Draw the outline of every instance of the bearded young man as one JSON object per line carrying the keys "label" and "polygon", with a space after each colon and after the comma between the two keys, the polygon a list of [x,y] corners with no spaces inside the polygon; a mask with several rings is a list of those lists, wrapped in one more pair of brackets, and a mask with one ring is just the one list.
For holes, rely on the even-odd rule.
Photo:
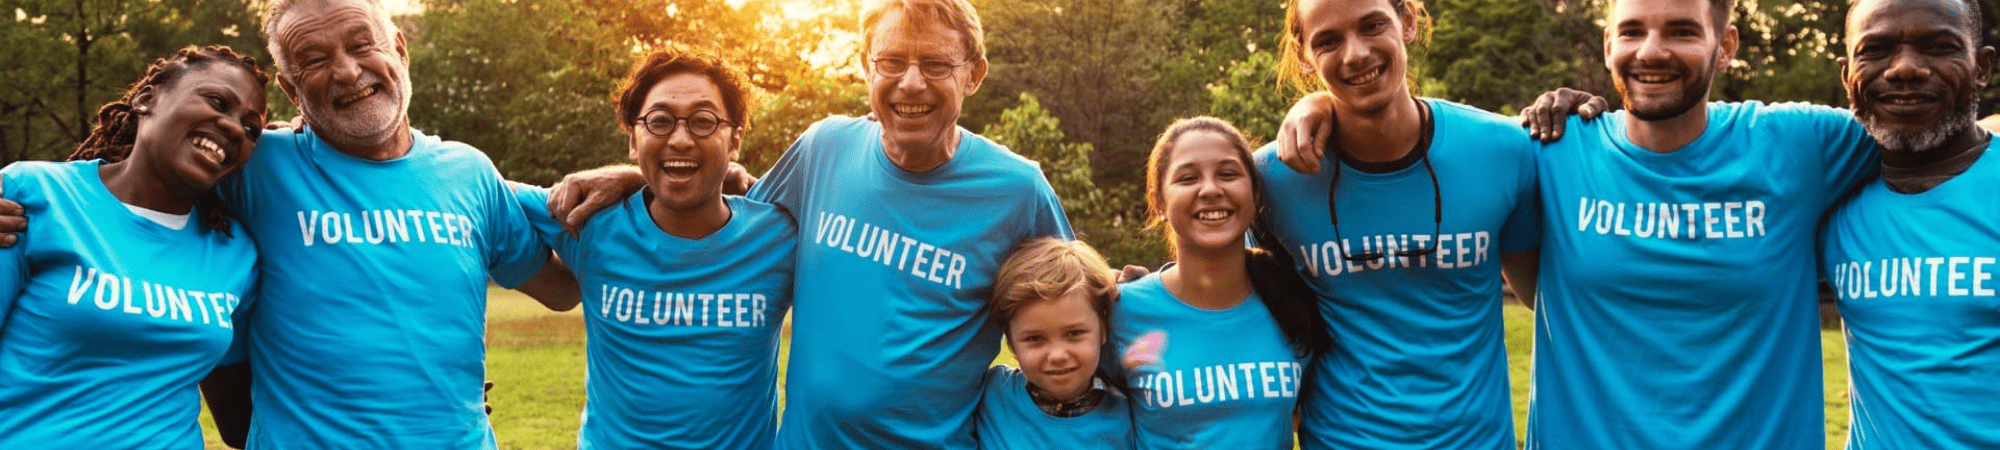
{"label": "bearded young man", "polygon": [[[1873,173],[1873,142],[1847,111],[1815,105],[1707,102],[1713,75],[1727,67],[1739,41],[1729,19],[1731,0],[1621,0],[1613,3],[1604,37],[1606,62],[1627,109],[1596,120],[1543,121],[1577,109],[1575,90],[1546,95],[1526,116],[1536,131],[1569,129],[1569,135],[1542,148],[1537,172],[1543,216],[1533,390],[1527,427],[1527,449],[1815,449],[1823,447],[1823,407],[1814,254],[1818,218],[1846,191]],[[1288,127],[1313,114],[1303,102],[1286,121]],[[1279,135],[1311,135],[1288,128]]]}

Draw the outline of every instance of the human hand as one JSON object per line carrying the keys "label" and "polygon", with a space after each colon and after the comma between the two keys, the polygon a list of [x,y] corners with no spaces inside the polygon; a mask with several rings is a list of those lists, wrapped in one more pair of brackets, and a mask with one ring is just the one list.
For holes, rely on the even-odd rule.
{"label": "human hand", "polygon": [[547,206],[553,218],[562,224],[565,230],[575,235],[595,213],[613,205],[642,188],[645,184],[644,177],[635,166],[619,165],[588,170],[567,175],[558,183],[550,188],[550,194]]}
{"label": "human hand", "polygon": [[729,195],[746,195],[758,178],[748,172],[746,168],[739,163],[731,161],[723,178],[722,193]]}
{"label": "human hand", "polygon": [[18,203],[8,199],[0,198],[0,247],[12,248],[18,240],[18,234],[24,232],[27,225],[24,208]]}
{"label": "human hand", "polygon": [[1122,283],[1140,279],[1151,273],[1151,270],[1145,266],[1133,265],[1124,265],[1122,270],[1115,271],[1117,282]]}
{"label": "human hand", "polygon": [[1276,148],[1277,156],[1287,166],[1300,173],[1317,174],[1320,169],[1320,161],[1324,159],[1323,144],[1329,139],[1334,128],[1332,95],[1324,92],[1312,94],[1300,99],[1288,112],[1279,130]]}
{"label": "human hand", "polygon": [[1573,113],[1587,120],[1596,119],[1607,107],[1608,103],[1605,98],[1587,92],[1564,87],[1538,95],[1534,103],[1521,111],[1521,124],[1530,129],[1530,136],[1543,142],[1551,142],[1559,139],[1563,135],[1568,116]]}

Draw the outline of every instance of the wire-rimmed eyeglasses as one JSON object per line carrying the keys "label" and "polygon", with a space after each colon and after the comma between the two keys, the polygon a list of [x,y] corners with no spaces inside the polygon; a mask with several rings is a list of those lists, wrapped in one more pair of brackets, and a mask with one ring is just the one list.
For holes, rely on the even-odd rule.
{"label": "wire-rimmed eyeglasses", "polygon": [[655,109],[650,111],[638,118],[636,122],[651,134],[660,137],[667,137],[672,135],[679,127],[684,125],[690,134],[696,137],[707,137],[713,135],[720,127],[730,123],[711,111],[702,110],[685,117],[676,117],[664,110]]}
{"label": "wire-rimmed eyeglasses", "polygon": [[[1441,191],[1437,175],[1431,163],[1429,155],[1423,155],[1421,159],[1432,185],[1434,206],[1434,229],[1428,247],[1412,249],[1399,249],[1393,252],[1378,251],[1350,254],[1347,250],[1347,245],[1341,238],[1335,206],[1335,189],[1338,185],[1340,170],[1337,164],[1332,167],[1333,179],[1329,184],[1327,197],[1329,216],[1334,233],[1335,246],[1343,260],[1355,262],[1365,262],[1379,260],[1389,256],[1404,257],[1420,257],[1434,253],[1438,246],[1438,240],[1441,235],[1442,209]],[[1387,249],[1387,244],[1378,248]],[[1338,155],[1332,159],[1338,160]]]}
{"label": "wire-rimmed eyeglasses", "polygon": [[[956,63],[934,60],[920,61],[915,65],[924,78],[930,80],[944,80],[949,78],[954,74],[955,69],[971,62],[965,61]],[[909,62],[901,59],[887,58],[869,60],[875,73],[886,78],[901,78],[906,75],[911,66]]]}

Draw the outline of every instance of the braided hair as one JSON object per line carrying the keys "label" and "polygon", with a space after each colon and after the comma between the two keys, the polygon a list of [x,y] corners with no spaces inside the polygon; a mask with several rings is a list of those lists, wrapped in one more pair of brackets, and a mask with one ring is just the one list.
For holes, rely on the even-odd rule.
{"label": "braided hair", "polygon": [[[183,74],[191,69],[212,63],[233,64],[247,71],[261,88],[270,80],[253,56],[241,54],[226,46],[195,47],[191,46],[180,50],[170,57],[156,60],[147,70],[143,77],[118,100],[101,107],[97,114],[97,120],[90,133],[68,157],[68,161],[101,159],[108,163],[123,161],[130,155],[137,137],[139,115],[134,112],[135,98],[140,91],[149,86],[166,86],[177,82]],[[221,197],[212,188],[195,199],[203,225],[208,229],[230,235],[229,215]],[[259,130],[246,130],[254,136]]]}

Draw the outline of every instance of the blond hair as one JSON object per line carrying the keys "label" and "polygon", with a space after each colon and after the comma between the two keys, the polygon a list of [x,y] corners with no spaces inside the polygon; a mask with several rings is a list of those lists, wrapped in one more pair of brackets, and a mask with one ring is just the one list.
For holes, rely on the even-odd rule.
{"label": "blond hair", "polygon": [[1115,279],[1104,257],[1087,243],[1050,237],[1041,237],[1028,240],[1016,246],[1004,262],[995,278],[993,295],[989,305],[993,320],[1004,329],[1021,307],[1033,302],[1052,300],[1080,290],[1086,294],[1102,326],[1108,329],[1110,311],[1118,296]]}
{"label": "blond hair", "polygon": [[[876,27],[889,10],[895,9],[903,11],[907,19],[926,19],[947,25],[964,35],[964,46],[968,60],[986,60],[982,22],[974,6],[965,0],[870,0],[863,6],[860,25],[864,39],[862,51],[866,52],[871,48]],[[864,55],[864,60],[871,57]]]}

